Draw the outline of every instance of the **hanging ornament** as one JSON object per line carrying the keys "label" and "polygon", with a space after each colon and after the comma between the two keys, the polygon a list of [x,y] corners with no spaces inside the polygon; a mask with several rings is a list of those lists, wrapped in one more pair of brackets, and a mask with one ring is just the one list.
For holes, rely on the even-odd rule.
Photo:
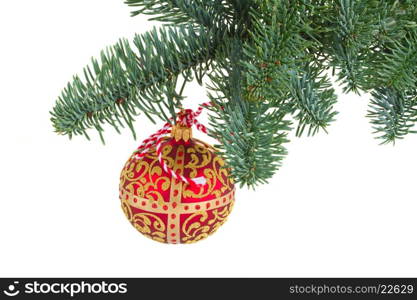
{"label": "hanging ornament", "polygon": [[203,107],[211,104],[204,104],[195,112],[188,110],[182,110],[179,114],[177,124],[173,127],[169,122],[160,130],[145,140],[139,148],[135,151],[126,164],[121,174],[120,191],[120,197],[125,214],[134,227],[144,235],[156,241],[173,244],[198,242],[216,231],[225,222],[233,207],[235,189],[229,171],[221,157],[217,156],[213,147],[199,140],[192,137],[192,125],[196,126],[198,130],[207,133],[206,127],[197,121],[197,117],[201,114]]}

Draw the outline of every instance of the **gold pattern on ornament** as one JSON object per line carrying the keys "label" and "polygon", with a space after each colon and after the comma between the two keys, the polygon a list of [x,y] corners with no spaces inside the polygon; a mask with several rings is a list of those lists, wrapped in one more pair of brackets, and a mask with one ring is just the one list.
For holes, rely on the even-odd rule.
{"label": "gold pattern on ornament", "polygon": [[[139,195],[141,197],[151,199],[161,204],[164,200],[161,191],[164,192],[170,188],[171,180],[168,176],[162,176],[163,171],[159,164],[156,149],[153,149],[144,157],[147,158],[138,160],[132,157],[122,172],[121,177],[120,186],[123,187],[131,193]],[[162,150],[163,158],[171,168],[174,164],[174,159],[168,156],[172,151],[173,147],[170,145],[164,145]],[[146,159],[150,159],[152,163],[149,163]]]}
{"label": "gold pattern on ornament", "polygon": [[[186,244],[194,243],[206,238],[210,235],[216,232],[220,226],[221,226],[226,222],[229,215],[233,208],[233,200],[229,205],[219,209],[210,211],[201,211],[193,214],[187,218],[183,224],[182,229],[185,236],[182,238],[182,242]],[[209,217],[210,214],[213,217]]]}
{"label": "gold pattern on ornament", "polygon": [[[188,243],[195,242],[208,237],[208,233],[210,230],[210,225],[203,225],[208,218],[208,211],[201,211],[196,213],[195,213],[188,217],[183,224],[182,230],[185,235],[182,239],[183,242]],[[199,220],[191,223],[192,220],[197,218]]]}
{"label": "gold pattern on ornament", "polygon": [[121,190],[121,198],[130,206],[139,209],[144,210],[155,213],[164,214],[170,214],[174,213],[179,214],[188,214],[197,212],[202,210],[202,209],[206,210],[217,209],[228,205],[232,203],[234,199],[235,190],[233,190],[229,193],[221,197],[216,198],[212,200],[190,203],[184,203],[178,202],[177,206],[165,202],[161,205],[153,200],[139,197],[125,190]]}
{"label": "gold pattern on ornament", "polygon": [[122,199],[122,207],[125,214],[130,223],[141,233],[147,237],[153,240],[164,243],[166,235],[165,233],[166,227],[164,223],[161,218],[153,214],[144,212],[142,213],[133,214],[133,213],[127,201]]}
{"label": "gold pattern on ornament", "polygon": [[129,221],[130,222],[132,222],[132,212],[128,202],[124,200],[122,200],[122,208],[124,213],[126,217]]}
{"label": "gold pattern on ornament", "polygon": [[[170,211],[168,215],[167,243],[175,244],[180,242],[180,212],[181,198],[183,186],[183,182],[174,178],[171,179],[170,197],[168,206],[164,205],[163,209],[168,208]],[[175,158],[175,162],[173,167],[173,171],[178,174],[182,175],[184,169],[185,149],[183,145],[179,145],[177,148]]]}
{"label": "gold pattern on ornament", "polygon": [[[196,142],[195,146],[187,149],[187,153],[191,154],[191,161],[183,167],[190,170],[190,177],[192,178],[196,177],[199,168],[206,168],[204,171],[204,175],[207,181],[207,189],[199,189],[197,192],[189,189],[183,189],[183,197],[197,198],[204,198],[210,195],[216,197],[220,197],[225,192],[232,189],[233,183],[230,178],[231,177],[228,170],[224,168],[225,164],[224,160],[218,156],[214,156],[215,149],[211,146],[199,140],[195,140]],[[222,184],[221,190],[216,189],[216,184],[219,180]],[[200,154],[198,157],[197,153]]]}
{"label": "gold pattern on ornament", "polygon": [[218,156],[214,158],[213,163],[213,169],[215,173],[216,179],[222,183],[222,184],[220,191],[216,191],[221,194],[228,190],[232,189],[234,183],[230,173],[230,170],[225,167],[225,163],[223,159]]}
{"label": "gold pattern on ornament", "polygon": [[200,198],[204,198],[211,194],[215,188],[216,181],[215,178],[208,168],[208,167],[210,163],[213,159],[213,149],[211,146],[204,143],[199,140],[195,140],[195,144],[187,149],[187,153],[190,155],[191,159],[185,166],[184,168],[190,170],[190,178],[195,178],[198,173],[198,169],[203,168],[207,168],[204,170],[204,174],[206,181],[207,190],[202,188],[198,190],[198,192],[188,189],[183,189],[183,197],[187,197],[199,199]]}
{"label": "gold pattern on ornament", "polygon": [[[205,238],[217,231],[227,220],[227,218],[232,210],[234,205],[234,190],[227,195],[213,200],[195,203],[180,203],[175,210],[171,205],[167,211],[165,207],[156,207],[154,201],[147,199],[141,199],[122,190],[121,193],[122,207],[128,220],[132,223],[135,228],[149,238],[161,242],[174,243],[173,239],[169,239],[169,226],[174,223],[178,225],[179,235],[181,230],[185,236],[180,240],[187,244],[196,242]],[[168,219],[168,228],[156,214],[166,214]],[[192,214],[186,219],[181,228],[179,222],[181,214]],[[148,212],[134,215],[131,208],[138,208],[142,210],[146,209]],[[157,231],[152,233],[150,232],[152,222],[152,216],[155,220],[152,227]],[[175,213],[175,219],[171,218]],[[174,242],[179,244],[179,241]]]}
{"label": "gold pattern on ornament", "polygon": [[234,202],[232,202],[227,208],[227,206],[222,209],[221,209],[214,211],[213,212],[213,213],[215,217],[208,222],[210,223],[208,224],[213,225],[212,230],[210,234],[212,234],[216,232],[226,221],[232,210],[234,205]]}
{"label": "gold pattern on ornament", "polygon": [[[164,243],[166,237],[165,230],[166,232],[166,227],[163,221],[157,216],[153,214],[149,213],[138,213],[133,216],[133,224],[136,229],[144,235],[156,241]],[[155,230],[151,230],[152,227]]]}
{"label": "gold pattern on ornament", "polygon": [[[185,167],[191,170],[190,173],[190,177],[194,177],[197,176],[197,169],[206,167],[211,162],[213,154],[211,147],[207,145],[201,144],[201,142],[197,140],[196,140],[194,147],[189,147],[186,152],[190,155],[191,159],[187,164]],[[201,155],[199,157],[197,153]]]}

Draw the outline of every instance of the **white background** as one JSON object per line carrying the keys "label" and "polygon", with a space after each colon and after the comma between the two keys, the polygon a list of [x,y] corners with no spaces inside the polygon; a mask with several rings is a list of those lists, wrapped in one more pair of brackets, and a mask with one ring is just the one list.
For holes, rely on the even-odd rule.
{"label": "white background", "polygon": [[[134,33],[144,32],[156,24],[147,22],[145,16],[129,18],[130,9],[121,0],[25,1],[0,1],[0,89],[1,105],[0,128],[1,132],[0,179],[0,276],[298,276],[417,276],[416,157],[417,136],[412,135],[395,146],[378,146],[366,117],[368,96],[339,95],[337,122],[329,128],[329,133],[310,138],[297,139],[291,135],[292,143],[288,144],[289,154],[282,168],[270,182],[254,191],[240,189],[237,194],[237,203],[229,220],[217,233],[206,240],[193,245],[163,245],[144,238],[127,222],[119,206],[118,193],[119,172],[130,154],[142,140],[161,126],[151,125],[143,116],[137,121],[138,141],[133,140],[128,130],[117,136],[110,127],[106,132],[107,146],[102,146],[97,137],[91,143],[80,137],[72,141],[53,132],[49,112],[61,90],[75,73],[79,73],[92,56],[97,56],[101,49],[116,42],[121,37],[133,38]],[[197,85],[186,88],[192,106],[207,100],[205,90]]]}

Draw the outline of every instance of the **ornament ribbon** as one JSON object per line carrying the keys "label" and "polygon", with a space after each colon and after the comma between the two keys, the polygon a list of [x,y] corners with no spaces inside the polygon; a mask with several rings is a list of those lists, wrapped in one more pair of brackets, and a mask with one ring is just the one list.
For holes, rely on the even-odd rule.
{"label": "ornament ribbon", "polygon": [[[205,185],[207,181],[205,177],[189,178],[184,176],[178,172],[176,172],[170,168],[169,168],[163,158],[162,151],[162,144],[165,136],[171,133],[173,125],[168,122],[162,128],[148,138],[143,141],[143,142],[134,153],[135,155],[134,157],[139,160],[146,156],[146,155],[155,144],[159,162],[165,172],[169,173],[173,178],[178,179],[187,184],[200,186]],[[190,128],[195,125],[198,130],[206,134],[208,132],[206,127],[197,120],[197,117],[202,113],[203,109],[212,105],[210,102],[202,104],[195,112],[193,110],[189,109],[182,110],[178,115],[178,119],[177,123],[185,127]],[[173,121],[173,117],[169,120]]]}

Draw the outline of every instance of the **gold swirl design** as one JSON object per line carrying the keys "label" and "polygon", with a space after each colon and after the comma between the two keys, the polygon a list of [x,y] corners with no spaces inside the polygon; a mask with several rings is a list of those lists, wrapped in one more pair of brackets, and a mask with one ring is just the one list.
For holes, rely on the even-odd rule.
{"label": "gold swirl design", "polygon": [[130,222],[132,222],[132,212],[130,207],[127,201],[122,201],[122,209],[126,217],[129,221]]}
{"label": "gold swirl design", "polygon": [[166,233],[165,235],[166,228],[165,224],[161,218],[153,214],[145,212],[134,214],[133,213],[129,205],[126,201],[122,201],[122,208],[127,218],[136,229],[141,233],[147,237],[156,241],[163,243],[165,243]]}
{"label": "gold swirl design", "polygon": [[[171,184],[171,179],[166,176],[161,176],[163,173],[162,168],[160,167],[156,152],[156,149],[152,149],[146,156],[151,162],[147,160],[137,160],[133,158],[130,159],[127,165],[123,170],[121,176],[120,186],[134,194],[136,188],[136,194],[142,197],[157,201],[161,204],[165,202],[161,192],[168,191]],[[174,159],[169,156],[173,148],[171,145],[166,144],[162,151],[164,159],[171,168],[174,164]]]}
{"label": "gold swirl design", "polygon": [[[193,214],[187,218],[182,227],[182,232],[186,235],[182,239],[183,242],[188,243],[196,242],[209,236],[209,232],[211,227],[207,225],[202,225],[207,221],[208,217],[208,213],[206,211],[202,211]],[[197,218],[199,219],[190,225],[190,220]]]}
{"label": "gold swirl design", "polygon": [[[148,213],[140,213],[133,216],[133,221],[132,223],[137,230],[147,237],[160,242],[164,243],[166,236],[165,232],[166,228],[164,222],[160,218],[155,215]],[[153,228],[153,230],[150,229]]]}
{"label": "gold swirl design", "polygon": [[222,209],[221,209],[214,211],[213,210],[213,214],[216,216],[208,222],[211,225],[213,225],[211,234],[215,232],[226,222],[228,217],[232,210],[234,205],[234,202],[230,202],[232,203],[227,207],[227,206]]}
{"label": "gold swirl design", "polygon": [[[202,145],[198,143],[195,143],[194,147],[191,147],[187,149],[187,153],[190,154],[191,160],[184,166],[187,168],[191,169],[190,176],[193,177],[197,176],[197,169],[205,167],[209,164],[212,159],[212,151],[211,147],[207,147],[206,145]],[[200,157],[195,153],[197,153],[201,154]]]}
{"label": "gold swirl design", "polygon": [[[229,172],[225,167],[224,169],[225,163],[221,157],[215,155],[215,149],[211,146],[199,140],[195,140],[195,144],[194,147],[190,147],[187,151],[191,156],[191,161],[184,166],[184,170],[190,169],[190,177],[194,178],[197,174],[197,169],[205,167],[204,174],[207,181],[207,190],[201,188],[197,193],[195,190],[185,189],[183,191],[183,197],[197,198],[204,198],[210,195],[214,197],[220,197],[225,191],[233,189],[233,182],[231,181]],[[220,190],[216,188],[218,181],[222,182],[222,186]]]}
{"label": "gold swirl design", "polygon": [[213,159],[213,171],[215,172],[215,176],[222,184],[222,185],[221,189],[214,192],[215,195],[219,197],[220,195],[226,191],[230,190],[234,188],[233,185],[234,183],[232,178],[230,175],[230,170],[226,169],[224,160],[221,157],[217,156]]}
{"label": "gold swirl design", "polygon": [[217,209],[210,212],[213,216],[209,219],[209,214],[207,211],[203,211],[197,212],[189,216],[185,221],[182,226],[182,231],[185,236],[182,238],[182,242],[186,244],[194,243],[206,238],[210,235],[214,233],[226,222],[229,215],[233,209],[234,201],[233,201],[228,205],[227,205],[222,208]]}

